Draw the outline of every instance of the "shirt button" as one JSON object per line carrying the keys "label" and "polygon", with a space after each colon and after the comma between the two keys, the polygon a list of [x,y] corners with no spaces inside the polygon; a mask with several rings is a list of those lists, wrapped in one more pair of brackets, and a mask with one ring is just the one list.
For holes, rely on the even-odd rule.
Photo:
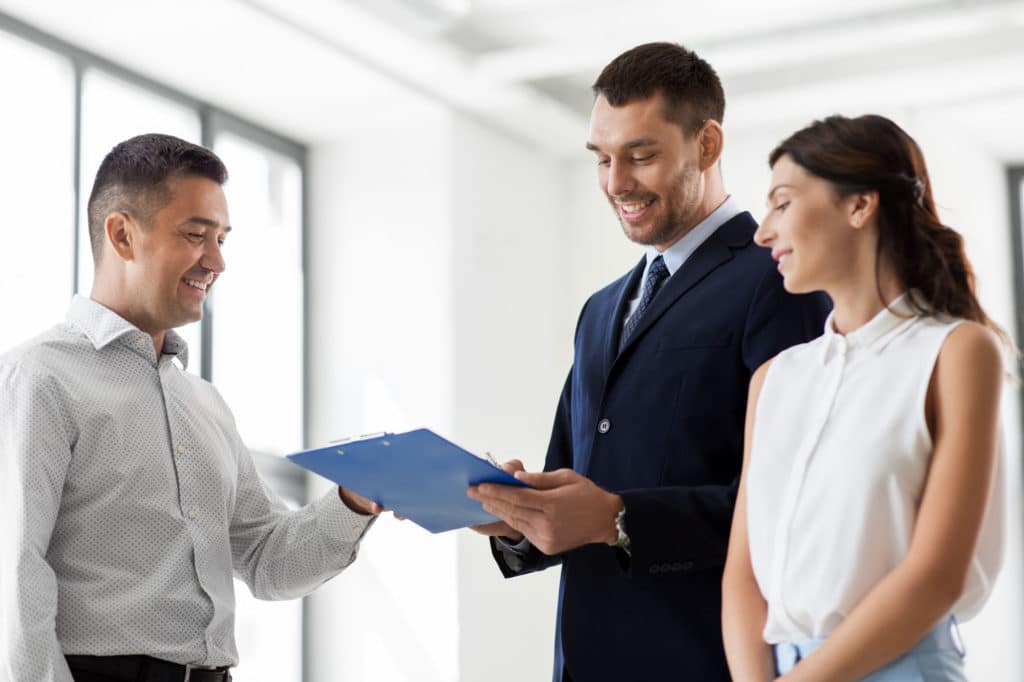
{"label": "shirt button", "polygon": [[605,418],[599,421],[598,430],[600,434],[605,434],[609,431],[611,427],[611,423],[609,419]]}
{"label": "shirt button", "polygon": [[184,445],[179,444],[176,448],[176,452],[179,454],[184,454],[186,449]]}
{"label": "shirt button", "polygon": [[195,513],[192,511],[188,511],[186,517],[190,520],[194,520],[196,517]]}

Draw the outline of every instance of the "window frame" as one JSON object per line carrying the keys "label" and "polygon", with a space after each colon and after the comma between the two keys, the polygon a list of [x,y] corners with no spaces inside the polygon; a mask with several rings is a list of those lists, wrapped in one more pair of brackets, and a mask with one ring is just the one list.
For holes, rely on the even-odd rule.
{"label": "window frame", "polygon": [[[1013,253],[1013,308],[1015,312],[1016,340],[1024,346],[1024,313],[1021,308],[1024,304],[1024,165],[1015,165],[1007,167],[1007,181],[1008,185],[1010,242]],[[1017,355],[1017,376],[1024,377],[1024,356]],[[1021,409],[1020,422],[1024,426],[1024,400],[1020,400]]]}
{"label": "window frame", "polygon": [[[72,67],[74,108],[73,127],[73,180],[74,208],[69,227],[73,236],[72,294],[77,294],[81,245],[79,232],[82,200],[82,113],[83,79],[88,70],[93,69],[121,80],[130,85],[194,110],[199,115],[202,144],[211,150],[218,133],[231,133],[294,160],[302,174],[300,236],[302,320],[301,354],[302,448],[309,447],[309,360],[308,234],[309,199],[308,188],[308,150],[302,143],[268,129],[241,116],[211,104],[41,30],[0,10],[0,30],[68,59]],[[308,479],[300,468],[288,466],[279,456],[253,451],[253,460],[262,477],[284,495],[304,503],[310,501]],[[212,299],[205,302],[201,330],[202,357],[199,376],[209,381],[213,375],[213,347],[215,327],[215,312]],[[301,631],[303,675],[305,679],[311,654],[305,635],[308,631],[309,613],[303,599]]]}
{"label": "window frame", "polygon": [[[305,293],[308,285],[307,264],[307,236],[308,194],[307,190],[308,154],[304,145],[235,114],[205,102],[107,59],[57,38],[0,11],[0,29],[63,56],[71,62],[74,76],[74,166],[75,221],[73,226],[75,263],[73,277],[73,287],[77,288],[78,274],[78,256],[82,247],[77,232],[81,217],[81,192],[82,82],[87,69],[98,70],[132,85],[196,111],[200,118],[202,144],[211,149],[218,133],[229,132],[291,158],[297,163],[302,174],[302,204],[303,212],[300,237],[303,272],[303,350],[307,349],[308,298]],[[202,327],[203,358],[201,376],[209,381],[212,376],[212,357],[205,352],[212,347],[213,331],[213,306],[210,300],[205,305]],[[303,383],[304,409],[307,390],[306,371],[304,358]],[[303,440],[308,440],[308,428],[304,423]]]}

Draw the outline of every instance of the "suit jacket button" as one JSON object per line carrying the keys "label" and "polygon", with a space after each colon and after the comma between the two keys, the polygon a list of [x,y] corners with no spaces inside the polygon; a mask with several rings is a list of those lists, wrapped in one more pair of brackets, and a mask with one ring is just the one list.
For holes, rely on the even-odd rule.
{"label": "suit jacket button", "polygon": [[605,418],[598,423],[598,430],[600,434],[605,434],[609,431],[611,427],[611,423],[609,419]]}

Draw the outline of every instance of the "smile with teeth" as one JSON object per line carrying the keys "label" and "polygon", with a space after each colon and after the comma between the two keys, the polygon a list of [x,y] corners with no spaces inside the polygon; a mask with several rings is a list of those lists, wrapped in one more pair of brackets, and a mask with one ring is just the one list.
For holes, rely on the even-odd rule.
{"label": "smile with teeth", "polygon": [[617,204],[623,213],[632,214],[640,213],[654,202],[654,199],[646,199],[648,200],[636,201],[625,201],[617,202]]}
{"label": "smile with teeth", "polygon": [[786,249],[788,250],[774,251],[771,256],[777,261],[777,267],[781,269],[786,259],[793,251]]}
{"label": "smile with teeth", "polygon": [[210,284],[213,282],[202,281],[190,279],[186,279],[183,280],[187,285],[205,292]]}

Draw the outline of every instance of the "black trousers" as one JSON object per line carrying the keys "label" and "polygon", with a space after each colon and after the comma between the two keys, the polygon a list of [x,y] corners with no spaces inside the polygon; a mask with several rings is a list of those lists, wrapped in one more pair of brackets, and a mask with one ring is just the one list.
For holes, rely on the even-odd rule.
{"label": "black trousers", "polygon": [[111,677],[98,673],[85,671],[71,667],[72,676],[75,682],[120,682],[120,679]]}
{"label": "black trousers", "polygon": [[[70,655],[66,657],[74,682],[183,682],[185,678],[185,667],[180,665],[141,656],[122,656],[100,657]],[[192,670],[189,678],[190,682],[231,682],[230,672],[221,671]]]}

